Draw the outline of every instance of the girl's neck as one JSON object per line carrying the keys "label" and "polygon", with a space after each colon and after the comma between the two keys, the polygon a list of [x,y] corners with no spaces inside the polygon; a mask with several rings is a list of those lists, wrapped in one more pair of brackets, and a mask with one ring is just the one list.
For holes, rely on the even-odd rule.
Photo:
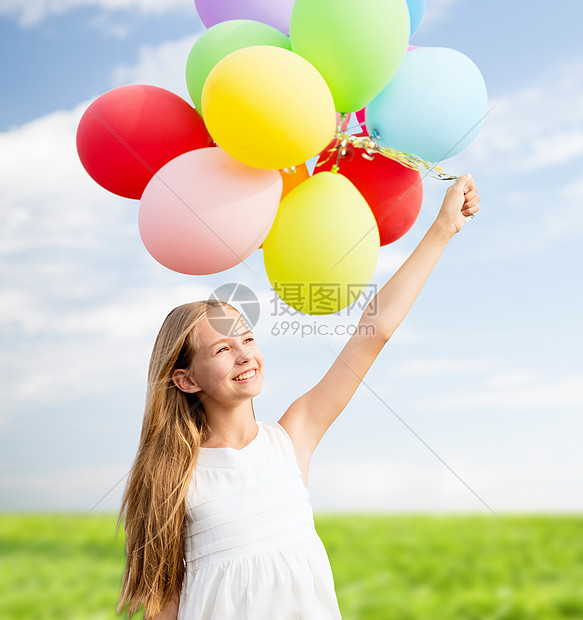
{"label": "girl's neck", "polygon": [[200,446],[204,448],[216,448],[229,447],[237,449],[241,449],[250,443],[255,437],[258,431],[257,423],[256,423],[251,400],[231,409],[217,411],[210,408],[206,413],[207,421],[211,430],[211,436]]}

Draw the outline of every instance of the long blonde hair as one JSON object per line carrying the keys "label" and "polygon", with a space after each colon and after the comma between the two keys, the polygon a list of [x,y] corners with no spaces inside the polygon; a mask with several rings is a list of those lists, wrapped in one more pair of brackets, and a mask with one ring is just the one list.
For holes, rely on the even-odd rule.
{"label": "long blonde hair", "polygon": [[176,308],[166,317],[155,342],[150,360],[145,408],[141,435],[135,461],[126,486],[118,521],[118,528],[123,518],[126,535],[126,563],[117,613],[121,612],[126,605],[129,618],[143,606],[146,618],[156,615],[181,590],[184,573],[183,543],[184,539],[185,500],[200,447],[210,433],[203,404],[196,395],[182,392],[173,383],[172,374],[175,369],[191,367],[195,350],[195,329],[212,308],[236,308],[215,299],[185,304]]}

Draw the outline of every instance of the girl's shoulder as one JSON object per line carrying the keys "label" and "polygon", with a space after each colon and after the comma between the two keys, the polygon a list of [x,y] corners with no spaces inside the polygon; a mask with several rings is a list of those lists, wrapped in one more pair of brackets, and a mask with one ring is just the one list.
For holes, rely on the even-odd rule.
{"label": "girl's shoulder", "polygon": [[260,432],[264,432],[267,437],[268,437],[270,444],[277,446],[285,454],[291,456],[295,461],[295,453],[293,444],[291,439],[287,432],[279,422],[275,422],[271,424],[267,424],[262,422],[257,422],[260,427]]}

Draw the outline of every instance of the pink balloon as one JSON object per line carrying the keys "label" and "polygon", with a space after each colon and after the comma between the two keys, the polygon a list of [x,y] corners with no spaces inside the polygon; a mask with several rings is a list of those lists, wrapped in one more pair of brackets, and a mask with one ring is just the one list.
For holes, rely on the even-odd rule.
{"label": "pink balloon", "polygon": [[204,25],[208,28],[220,22],[235,19],[249,19],[265,23],[289,35],[290,19],[294,0],[195,0],[195,5],[199,16]]}
{"label": "pink balloon", "polygon": [[344,119],[342,119],[342,114],[338,112],[336,112],[337,126],[340,131],[344,132],[348,129],[350,122],[351,117],[351,113],[346,113]]}
{"label": "pink balloon", "polygon": [[415,49],[419,49],[419,46],[413,46],[409,45],[407,51],[410,51]]}
{"label": "pink balloon", "polygon": [[190,275],[201,275],[217,273],[240,263],[262,244],[275,219],[282,191],[282,180],[279,171],[254,168],[233,159],[217,146],[189,152],[177,157],[161,168],[148,184],[141,198],[138,220],[140,234],[147,251],[160,263],[171,270]]}

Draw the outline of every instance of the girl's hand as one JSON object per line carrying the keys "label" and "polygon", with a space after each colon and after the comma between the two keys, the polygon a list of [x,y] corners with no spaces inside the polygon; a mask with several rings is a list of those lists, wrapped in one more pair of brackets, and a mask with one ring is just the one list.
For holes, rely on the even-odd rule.
{"label": "girl's hand", "polygon": [[471,174],[464,174],[452,185],[448,188],[440,211],[436,219],[436,223],[442,225],[453,235],[461,230],[467,221],[467,216],[473,215],[479,211],[478,203],[481,201],[478,192]]}

